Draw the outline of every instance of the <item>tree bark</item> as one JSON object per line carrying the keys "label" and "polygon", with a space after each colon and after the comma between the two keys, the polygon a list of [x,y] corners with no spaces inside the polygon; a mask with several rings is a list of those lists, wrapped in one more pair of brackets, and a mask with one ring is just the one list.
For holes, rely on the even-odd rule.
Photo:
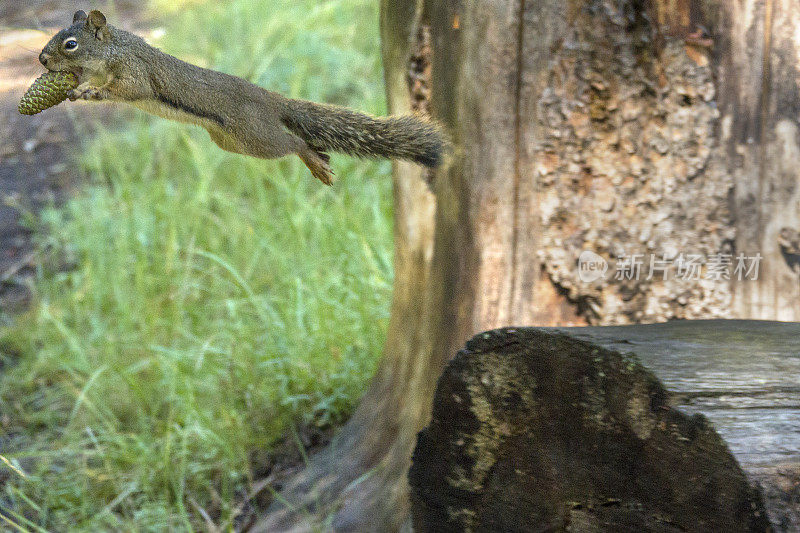
{"label": "tree bark", "polygon": [[[781,257],[775,236],[782,225],[797,226],[796,108],[797,71],[793,27],[800,27],[800,12],[787,0],[625,0],[613,3],[602,0],[382,0],[381,23],[390,112],[406,112],[416,104],[408,83],[410,59],[420,53],[422,35],[430,34],[432,113],[447,126],[455,147],[452,155],[432,180],[432,193],[420,168],[395,163],[395,285],[390,326],[382,362],[361,404],[329,449],[312,458],[311,466],[281,491],[288,508],[276,503],[256,530],[277,531],[327,520],[338,530],[396,530],[409,523],[406,472],[417,432],[427,423],[436,380],[449,357],[474,333],[509,325],[622,324],[678,318],[749,317],[797,319],[799,280]],[[584,250],[593,251],[610,264],[624,254],[649,254],[673,261],[680,254],[707,257],[764,251],[759,282],[699,279],[617,279],[611,276],[586,284],[575,267]]]}
{"label": "tree bark", "polygon": [[733,177],[733,202],[736,215],[736,249],[764,255],[762,274],[757,283],[736,284],[734,316],[795,321],[800,320],[800,286],[797,273],[781,253],[778,238],[782,228],[800,229],[800,167],[800,139],[798,135],[798,115],[800,111],[800,93],[798,89],[800,38],[795,29],[800,25],[800,11],[797,3],[789,0],[738,0],[734,2],[707,2],[707,13],[719,36],[713,52],[719,88],[719,140],[726,171]]}

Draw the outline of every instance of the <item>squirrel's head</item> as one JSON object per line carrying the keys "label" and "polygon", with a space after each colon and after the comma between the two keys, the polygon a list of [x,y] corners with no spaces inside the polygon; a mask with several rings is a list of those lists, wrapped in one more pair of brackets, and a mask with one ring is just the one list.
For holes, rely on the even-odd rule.
{"label": "squirrel's head", "polygon": [[99,11],[93,10],[88,15],[83,11],[77,11],[74,16],[72,25],[58,32],[43,49],[39,57],[40,62],[50,71],[68,71],[80,76],[83,69],[87,67],[91,68],[93,62],[102,62],[105,56],[104,51],[110,47],[111,37],[111,31],[106,22],[105,16]]}

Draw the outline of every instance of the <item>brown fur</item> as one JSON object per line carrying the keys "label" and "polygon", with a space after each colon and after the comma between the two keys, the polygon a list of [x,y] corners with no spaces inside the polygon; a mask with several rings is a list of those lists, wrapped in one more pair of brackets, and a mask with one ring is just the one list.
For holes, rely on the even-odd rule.
{"label": "brown fur", "polygon": [[[431,167],[439,166],[448,141],[436,123],[414,116],[377,118],[341,107],[289,99],[237,77],[192,65],[162,52],[135,35],[108,25],[102,13],[94,10],[88,15],[80,11],[75,14],[72,25],[55,35],[41,53],[40,60],[51,71],[71,71],[78,76],[79,86],[68,94],[71,99],[123,101],[164,118],[200,125],[209,131],[213,141],[224,150],[267,159],[297,154],[317,179],[330,186],[333,174],[328,162],[327,150],[363,157],[381,157],[410,160]],[[65,42],[70,39],[77,41],[77,47],[72,50],[65,49]]]}

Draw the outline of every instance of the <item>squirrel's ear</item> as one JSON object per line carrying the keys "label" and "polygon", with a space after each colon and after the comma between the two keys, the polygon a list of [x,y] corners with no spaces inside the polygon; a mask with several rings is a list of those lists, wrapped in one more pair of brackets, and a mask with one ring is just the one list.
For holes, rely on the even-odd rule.
{"label": "squirrel's ear", "polygon": [[107,25],[105,16],[100,11],[92,10],[89,14],[86,23],[87,27],[94,32],[96,38],[100,40],[108,40],[110,37],[110,32]]}
{"label": "squirrel's ear", "polygon": [[87,15],[84,10],[80,10],[76,12],[75,13],[73,19],[73,24],[74,24],[86,21],[87,17]]}

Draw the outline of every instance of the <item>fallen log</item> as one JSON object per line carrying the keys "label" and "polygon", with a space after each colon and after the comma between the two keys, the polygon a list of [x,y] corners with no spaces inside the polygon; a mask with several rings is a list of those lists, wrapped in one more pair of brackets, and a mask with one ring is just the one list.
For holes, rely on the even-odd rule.
{"label": "fallen log", "polygon": [[697,321],[638,326],[552,329],[524,328],[498,330],[477,336],[450,362],[439,381],[430,425],[420,433],[409,476],[412,489],[412,513],[416,531],[478,530],[493,531],[726,531],[800,531],[800,325],[751,321]]}

